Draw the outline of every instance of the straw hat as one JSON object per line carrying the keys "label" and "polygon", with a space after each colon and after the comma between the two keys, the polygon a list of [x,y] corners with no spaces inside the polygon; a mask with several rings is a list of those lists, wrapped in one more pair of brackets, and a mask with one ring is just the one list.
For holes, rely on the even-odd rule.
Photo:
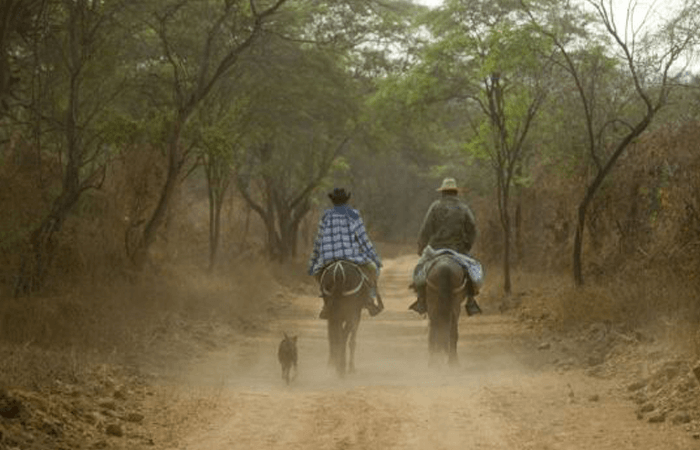
{"label": "straw hat", "polygon": [[441,186],[436,190],[439,191],[453,191],[457,192],[459,190],[457,186],[456,180],[453,178],[445,178],[443,181]]}

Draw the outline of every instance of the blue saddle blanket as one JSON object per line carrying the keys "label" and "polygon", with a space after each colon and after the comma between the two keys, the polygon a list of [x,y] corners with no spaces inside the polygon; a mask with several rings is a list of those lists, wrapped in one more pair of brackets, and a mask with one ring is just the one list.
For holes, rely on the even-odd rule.
{"label": "blue saddle blanket", "polygon": [[426,246],[418,262],[413,275],[413,280],[416,287],[426,285],[427,275],[439,256],[446,255],[452,256],[465,270],[469,276],[473,284],[475,291],[479,291],[483,284],[484,275],[482,266],[480,262],[468,255],[462,254],[450,249],[434,249],[430,246]]}

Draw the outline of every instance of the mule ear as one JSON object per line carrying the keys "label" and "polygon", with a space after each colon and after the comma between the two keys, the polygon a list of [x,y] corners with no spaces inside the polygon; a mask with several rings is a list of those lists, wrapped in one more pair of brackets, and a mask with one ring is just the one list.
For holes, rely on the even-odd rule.
{"label": "mule ear", "polygon": [[297,337],[299,336],[294,335],[296,336],[294,336],[291,338],[292,342],[296,343],[297,341]]}
{"label": "mule ear", "polygon": [[289,340],[289,337],[286,332],[283,332],[283,335],[285,340]]}

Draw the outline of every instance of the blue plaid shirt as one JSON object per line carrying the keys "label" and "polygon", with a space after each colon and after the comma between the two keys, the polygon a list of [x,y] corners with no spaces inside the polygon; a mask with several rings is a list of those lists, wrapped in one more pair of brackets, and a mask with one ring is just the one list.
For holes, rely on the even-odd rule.
{"label": "blue plaid shirt", "polygon": [[382,265],[379,257],[367,235],[364,224],[357,210],[341,204],[325,211],[319,223],[318,232],[308,266],[309,275],[313,275],[326,265],[337,260],[346,260],[362,265],[373,261],[379,270]]}

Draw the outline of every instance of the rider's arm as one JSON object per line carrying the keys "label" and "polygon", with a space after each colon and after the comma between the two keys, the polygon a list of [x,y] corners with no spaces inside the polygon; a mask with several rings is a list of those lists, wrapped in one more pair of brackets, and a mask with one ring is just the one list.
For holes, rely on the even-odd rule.
{"label": "rider's arm", "polygon": [[360,248],[376,265],[378,271],[382,266],[381,260],[372,243],[367,234],[362,218],[360,216],[354,223],[352,228],[356,239]]}
{"label": "rider's arm", "polygon": [[326,226],[326,218],[327,214],[324,213],[319,221],[316,238],[315,239],[312,252],[310,258],[308,262],[308,271],[309,275],[313,275],[313,269],[315,264],[320,256],[322,238],[324,234],[324,230]]}
{"label": "rider's arm", "polygon": [[429,208],[425,216],[419,233],[418,242],[418,255],[422,255],[424,249],[428,244],[432,235],[433,235],[435,227],[433,217],[433,211],[437,203],[438,202],[433,202]]}
{"label": "rider's arm", "polygon": [[469,251],[474,244],[476,240],[478,232],[477,233],[476,221],[472,211],[466,204],[464,205],[465,217],[464,225],[465,229],[465,236],[467,240],[467,247]]}

